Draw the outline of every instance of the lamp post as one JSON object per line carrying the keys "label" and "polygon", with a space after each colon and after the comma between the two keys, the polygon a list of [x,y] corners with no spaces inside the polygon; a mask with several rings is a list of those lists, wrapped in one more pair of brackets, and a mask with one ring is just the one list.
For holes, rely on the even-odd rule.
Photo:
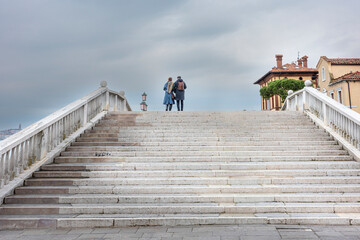
{"label": "lamp post", "polygon": [[142,101],[144,101],[145,103],[147,95],[145,92],[142,94]]}
{"label": "lamp post", "polygon": [[142,111],[147,111],[147,106],[146,102],[142,101],[140,104],[140,107]]}
{"label": "lamp post", "polygon": [[142,95],[142,102],[140,103],[140,107],[141,111],[147,111],[147,107],[148,105],[146,104],[146,100],[147,94],[144,92]]}

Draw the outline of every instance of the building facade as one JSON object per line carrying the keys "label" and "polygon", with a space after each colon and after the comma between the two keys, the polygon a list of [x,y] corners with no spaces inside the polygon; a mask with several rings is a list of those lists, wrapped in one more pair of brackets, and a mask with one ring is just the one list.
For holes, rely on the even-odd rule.
{"label": "building facade", "polygon": [[319,90],[328,96],[357,112],[360,113],[360,58],[327,58],[326,56],[322,56],[319,60],[317,65],[317,69],[319,73],[318,84]]}
{"label": "building facade", "polygon": [[[316,78],[317,80],[318,69],[308,68],[308,57],[304,56],[297,60],[297,65],[296,63],[286,64],[283,65],[282,61],[283,55],[279,55],[275,55],[276,61],[276,67],[274,67],[253,84],[259,84],[261,88],[268,85],[270,82],[281,79],[286,79],[286,78],[290,79],[301,80],[305,81],[310,79],[317,88],[317,83]],[[281,97],[276,95],[268,99],[261,98],[261,110],[280,110],[283,104],[281,100]]]}

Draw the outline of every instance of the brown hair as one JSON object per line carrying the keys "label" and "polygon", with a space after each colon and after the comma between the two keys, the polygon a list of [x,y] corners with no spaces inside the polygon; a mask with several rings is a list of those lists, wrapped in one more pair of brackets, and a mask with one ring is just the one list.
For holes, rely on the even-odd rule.
{"label": "brown hair", "polygon": [[172,81],[172,78],[170,77],[169,76],[168,81]]}

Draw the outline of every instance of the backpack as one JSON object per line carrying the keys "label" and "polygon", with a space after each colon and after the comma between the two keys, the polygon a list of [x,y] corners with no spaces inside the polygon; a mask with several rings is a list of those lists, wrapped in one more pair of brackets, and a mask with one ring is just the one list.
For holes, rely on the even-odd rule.
{"label": "backpack", "polygon": [[184,82],[178,82],[177,90],[183,91],[184,89]]}

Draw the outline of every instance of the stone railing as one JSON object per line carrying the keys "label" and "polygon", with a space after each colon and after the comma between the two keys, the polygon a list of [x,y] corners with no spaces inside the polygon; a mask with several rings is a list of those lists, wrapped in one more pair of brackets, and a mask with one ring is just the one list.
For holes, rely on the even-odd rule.
{"label": "stone railing", "polygon": [[63,150],[83,132],[87,129],[90,128],[109,111],[132,111],[124,95],[123,91],[119,93],[108,89],[106,81],[103,81],[100,88],[94,91],[88,95],[72,103],[39,121],[32,125],[0,142],[0,205],[1,203],[1,198],[8,194],[17,186],[22,184],[23,180],[27,178],[42,165],[50,162]]}
{"label": "stone railing", "polygon": [[347,149],[351,152],[353,156],[359,160],[360,156],[360,114],[348,108],[331,98],[311,87],[311,83],[309,80],[305,82],[306,87],[303,89],[294,93],[289,90],[289,95],[286,99],[284,104],[281,110],[302,111],[308,115],[314,122],[323,127],[327,131]]}

